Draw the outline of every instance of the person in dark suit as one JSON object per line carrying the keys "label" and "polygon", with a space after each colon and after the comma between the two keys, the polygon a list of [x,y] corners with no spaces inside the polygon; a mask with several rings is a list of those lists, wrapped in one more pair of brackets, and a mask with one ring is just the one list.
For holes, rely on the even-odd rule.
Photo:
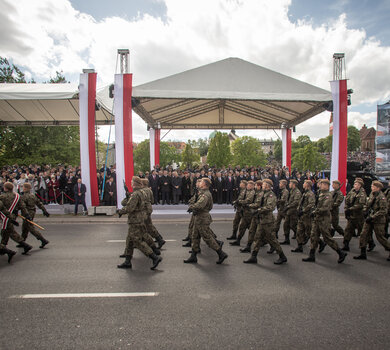
{"label": "person in dark suit", "polygon": [[157,175],[155,170],[153,170],[151,175],[149,177],[149,186],[150,186],[153,193],[154,200],[154,204],[159,204],[159,176]]}
{"label": "person in dark suit", "polygon": [[106,183],[104,189],[104,194],[103,198],[106,206],[112,206],[116,205],[116,185],[113,178],[114,177],[110,177],[108,181]]}
{"label": "person in dark suit", "polygon": [[82,179],[80,178],[78,178],[77,183],[74,187],[75,204],[75,208],[74,215],[77,215],[78,209],[78,205],[81,204],[83,205],[83,215],[86,215],[87,209],[86,203],[85,200],[86,186],[82,183]]}
{"label": "person in dark suit", "polygon": [[232,204],[233,200],[233,193],[235,185],[235,181],[233,177],[231,172],[230,171],[225,181],[226,197],[226,203],[228,204]]}
{"label": "person in dark suit", "polygon": [[178,205],[179,204],[179,200],[181,193],[182,182],[182,178],[178,176],[178,174],[175,170],[172,174],[171,182],[172,186],[173,203],[174,205]]}
{"label": "person in dark suit", "polygon": [[222,204],[223,200],[223,192],[225,189],[225,180],[222,176],[220,172],[218,172],[214,181],[214,189],[216,193],[216,201],[218,204]]}
{"label": "person in dark suit", "polygon": [[271,179],[273,183],[273,190],[276,195],[277,199],[278,198],[280,189],[279,185],[280,177],[279,172],[276,168],[274,171],[274,173],[271,177]]}
{"label": "person in dark suit", "polygon": [[171,182],[171,178],[168,174],[167,170],[164,170],[163,172],[163,176],[159,179],[162,198],[162,205],[166,204],[165,203],[165,201],[168,205],[170,204],[170,200]]}
{"label": "person in dark suit", "polygon": [[187,205],[191,195],[191,181],[189,172],[185,171],[187,172],[184,172],[184,176],[182,179],[182,201]]}

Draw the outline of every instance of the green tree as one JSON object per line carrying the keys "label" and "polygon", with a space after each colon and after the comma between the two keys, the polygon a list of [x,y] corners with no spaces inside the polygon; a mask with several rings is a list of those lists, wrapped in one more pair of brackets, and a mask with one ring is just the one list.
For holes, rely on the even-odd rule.
{"label": "green tree", "polygon": [[[150,170],[150,150],[149,139],[146,139],[139,144],[135,149],[133,154],[134,160],[134,165],[135,171],[141,171],[145,172]],[[164,169],[167,165],[171,165],[175,162],[178,162],[180,159],[180,154],[178,154],[176,149],[168,144],[167,142],[160,142],[160,167]]]}
{"label": "green tree", "polygon": [[274,156],[277,161],[282,161],[282,140],[278,139],[275,141],[274,148]]}
{"label": "green tree", "polygon": [[309,136],[305,135],[300,135],[295,141],[295,147],[298,148],[303,148],[307,145],[311,143],[312,143]]}
{"label": "green tree", "polygon": [[62,71],[60,72],[56,71],[56,76],[53,78],[52,76],[48,82],[49,83],[69,83],[64,76]]}
{"label": "green tree", "polygon": [[208,154],[209,144],[207,139],[205,139],[199,138],[196,142],[197,147],[199,152],[199,155],[202,157],[207,155]]}
{"label": "green tree", "polygon": [[358,129],[356,127],[352,126],[348,126],[348,150],[349,152],[358,150],[360,148],[361,144],[360,133]]}
{"label": "green tree", "polygon": [[184,166],[190,167],[192,166],[194,162],[199,162],[200,156],[198,150],[192,146],[197,142],[191,142],[191,140],[188,140],[184,150],[181,155],[182,162],[186,165]]}
{"label": "green tree", "polygon": [[233,161],[234,165],[247,166],[266,166],[266,156],[263,152],[261,142],[257,139],[253,137],[247,136],[243,136],[235,140],[232,144]]}
{"label": "green tree", "polygon": [[305,146],[296,150],[292,156],[292,167],[304,171],[308,170],[313,171],[323,169],[326,165],[326,160],[324,156],[323,157],[313,143],[310,143]]}
{"label": "green tree", "polygon": [[25,75],[18,67],[13,64],[10,63],[7,58],[4,58],[0,56],[0,83],[26,83],[25,76]]}
{"label": "green tree", "polygon": [[215,136],[211,139],[208,152],[207,159],[208,164],[215,166],[219,168],[225,166],[227,166],[230,162],[232,157],[230,149],[230,144],[229,139],[227,133],[216,132]]}
{"label": "green tree", "polygon": [[323,153],[326,152],[331,152],[332,150],[332,135],[328,135],[327,137],[319,139],[315,144],[319,152]]}

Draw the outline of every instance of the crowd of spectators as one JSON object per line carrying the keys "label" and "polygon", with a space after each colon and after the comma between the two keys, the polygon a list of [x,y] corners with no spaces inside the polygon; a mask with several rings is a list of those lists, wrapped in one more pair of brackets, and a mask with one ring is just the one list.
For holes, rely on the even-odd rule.
{"label": "crowd of spectators", "polygon": [[[350,162],[356,162],[362,164],[363,168],[364,168],[370,171],[374,171],[375,169],[375,162],[376,156],[375,152],[363,152],[358,151],[354,152],[348,152],[347,155],[347,161]],[[327,152],[329,153],[322,153],[322,155],[326,158],[328,166],[328,168],[330,168],[331,160],[331,153]]]}

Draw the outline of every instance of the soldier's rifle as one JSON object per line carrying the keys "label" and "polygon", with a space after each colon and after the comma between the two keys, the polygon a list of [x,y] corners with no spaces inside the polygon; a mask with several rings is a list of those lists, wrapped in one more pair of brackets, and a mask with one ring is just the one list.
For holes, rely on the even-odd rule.
{"label": "soldier's rifle", "polygon": [[353,199],[350,205],[346,208],[345,212],[345,216],[347,220],[349,220],[351,215],[350,212],[351,214],[351,209],[354,205],[357,197],[357,194]]}
{"label": "soldier's rifle", "polygon": [[43,230],[45,230],[45,228],[37,224],[30,220],[29,220],[23,216],[19,214],[18,215],[19,217],[31,224]]}
{"label": "soldier's rifle", "polygon": [[372,219],[371,216],[373,213],[373,208],[376,201],[377,197],[375,197],[368,209],[367,208],[364,214],[364,217],[366,222],[371,223]]}

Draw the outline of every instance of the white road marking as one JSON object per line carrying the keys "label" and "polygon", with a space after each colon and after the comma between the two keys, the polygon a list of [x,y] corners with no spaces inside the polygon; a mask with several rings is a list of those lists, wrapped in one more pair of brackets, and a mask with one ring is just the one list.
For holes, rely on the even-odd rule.
{"label": "white road marking", "polygon": [[[108,240],[105,242],[110,243],[123,243],[127,241],[125,240]],[[175,242],[178,240],[164,240],[167,242]]]}
{"label": "white road marking", "polygon": [[13,295],[8,298],[15,299],[38,299],[61,298],[106,298],[129,297],[148,297],[157,296],[160,294],[157,292],[138,292],[133,293],[70,293],[60,294],[62,293],[56,294],[35,294]]}

